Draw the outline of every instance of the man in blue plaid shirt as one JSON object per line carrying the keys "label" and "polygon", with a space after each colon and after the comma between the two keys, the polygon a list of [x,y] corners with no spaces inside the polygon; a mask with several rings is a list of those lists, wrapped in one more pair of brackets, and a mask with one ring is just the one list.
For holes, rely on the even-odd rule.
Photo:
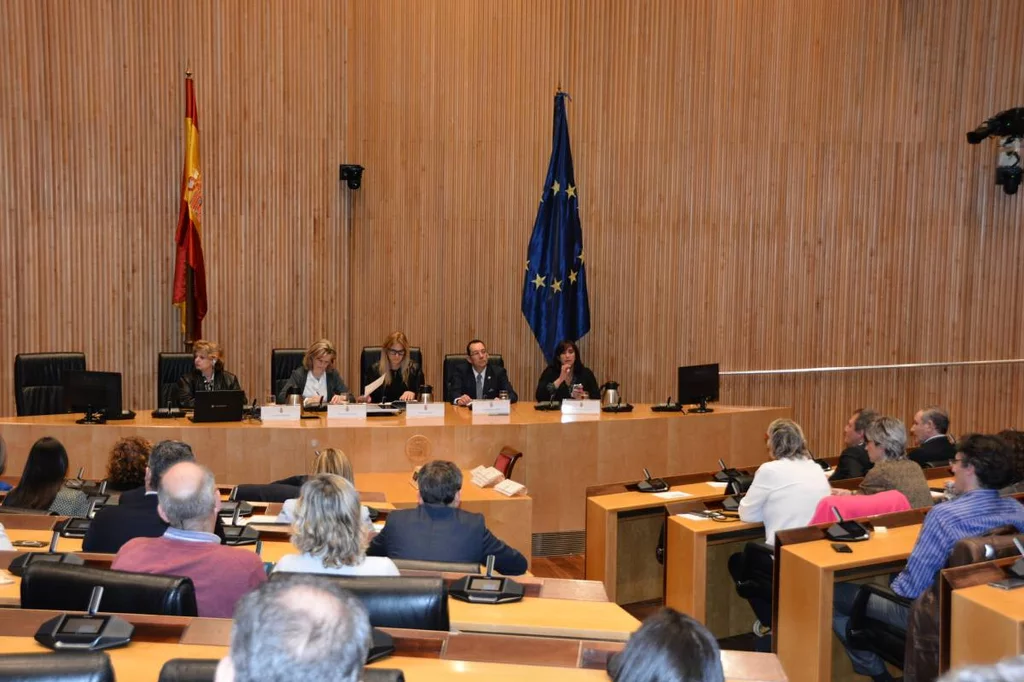
{"label": "man in blue plaid shirt", "polygon": [[[978,536],[999,526],[1012,525],[1024,533],[1024,505],[1012,498],[1000,498],[998,490],[1010,482],[1014,474],[1013,461],[1007,443],[994,436],[973,434],[965,437],[957,446],[955,457],[950,463],[956,489],[961,495],[952,501],[937,505],[927,513],[922,528],[906,566],[890,586],[895,593],[909,599],[916,599],[931,586],[946,563],[956,542],[964,538]],[[852,583],[839,583],[835,589],[833,628],[845,646],[849,617],[860,586]],[[857,674],[869,676],[876,682],[887,682],[892,679],[880,657],[872,652],[846,647]],[[869,616],[906,629],[909,611],[897,603],[885,600],[873,600],[869,605]]]}

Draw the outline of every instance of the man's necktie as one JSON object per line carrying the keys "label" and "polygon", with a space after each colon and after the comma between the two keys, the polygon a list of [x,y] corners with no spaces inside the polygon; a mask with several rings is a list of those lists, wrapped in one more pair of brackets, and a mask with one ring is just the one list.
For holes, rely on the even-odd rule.
{"label": "man's necktie", "polygon": [[477,390],[476,391],[476,399],[483,399],[484,374],[478,374],[476,377]]}

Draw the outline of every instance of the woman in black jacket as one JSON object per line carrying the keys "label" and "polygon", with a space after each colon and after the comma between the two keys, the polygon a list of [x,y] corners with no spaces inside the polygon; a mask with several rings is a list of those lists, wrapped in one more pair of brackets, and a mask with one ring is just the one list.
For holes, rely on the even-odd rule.
{"label": "woman in black jacket", "polygon": [[237,377],[229,372],[224,371],[223,351],[219,344],[204,340],[198,340],[193,344],[194,370],[181,378],[178,383],[179,397],[179,405],[184,408],[193,408],[196,392],[208,391],[241,390]]}
{"label": "woman in black jacket", "polygon": [[552,400],[600,398],[600,390],[593,372],[583,365],[578,348],[574,341],[566,340],[559,343],[552,361],[541,375],[537,385],[536,398],[538,402]]}

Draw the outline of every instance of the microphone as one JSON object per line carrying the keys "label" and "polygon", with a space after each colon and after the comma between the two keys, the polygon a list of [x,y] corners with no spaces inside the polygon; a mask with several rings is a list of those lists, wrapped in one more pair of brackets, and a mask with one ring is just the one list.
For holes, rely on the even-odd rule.
{"label": "microphone", "polygon": [[672,396],[669,396],[666,400],[665,405],[666,407],[671,406],[672,402],[671,403]]}
{"label": "microphone", "polygon": [[836,506],[832,506],[831,509],[838,523],[843,523],[844,519],[840,512]]}
{"label": "microphone", "polygon": [[649,471],[645,466],[643,469],[644,477],[645,475],[645,480],[651,480],[651,475]]}
{"label": "microphone", "polygon": [[719,458],[718,461],[721,470],[724,471],[727,469],[726,464],[725,464],[723,459]]}

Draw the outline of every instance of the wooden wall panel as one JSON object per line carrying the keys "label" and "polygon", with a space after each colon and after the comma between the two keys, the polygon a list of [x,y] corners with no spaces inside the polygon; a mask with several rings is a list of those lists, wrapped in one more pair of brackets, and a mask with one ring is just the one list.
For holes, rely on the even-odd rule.
{"label": "wooden wall panel", "polygon": [[[577,0],[482,3],[465,0],[293,1],[11,0],[0,5],[9,38],[0,50],[0,302],[0,413],[14,413],[12,357],[23,350],[85,350],[91,368],[124,371],[126,396],[136,406],[151,407],[157,351],[181,347],[170,296],[182,148],[183,72],[190,63],[196,78],[207,214],[204,236],[210,291],[206,335],[225,344],[229,364],[252,394],[267,394],[270,349],[328,336],[341,348],[343,373],[354,384],[358,349],[401,327],[425,352],[427,377],[440,388],[440,358],[478,335],[503,354],[520,394],[529,396],[544,362],[519,310],[525,253],[550,152],[552,98],[559,83],[573,96],[569,106],[594,325],[581,350],[600,379],[615,378],[632,401],[661,400],[674,392],[675,365],[719,360],[724,371],[1014,358],[1022,354],[1022,202],[993,186],[994,148],[966,145],[964,133],[995,112],[1024,103],[1024,5],[1014,0],[857,1],[765,0]],[[941,402],[951,409],[956,430],[997,428],[1020,420],[1022,381],[1017,368],[991,367],[723,379],[723,398],[732,402],[793,404],[817,451],[829,451],[850,408],[870,403],[908,418],[920,402]],[[351,193],[338,178],[338,165],[366,165],[363,188]]]}

